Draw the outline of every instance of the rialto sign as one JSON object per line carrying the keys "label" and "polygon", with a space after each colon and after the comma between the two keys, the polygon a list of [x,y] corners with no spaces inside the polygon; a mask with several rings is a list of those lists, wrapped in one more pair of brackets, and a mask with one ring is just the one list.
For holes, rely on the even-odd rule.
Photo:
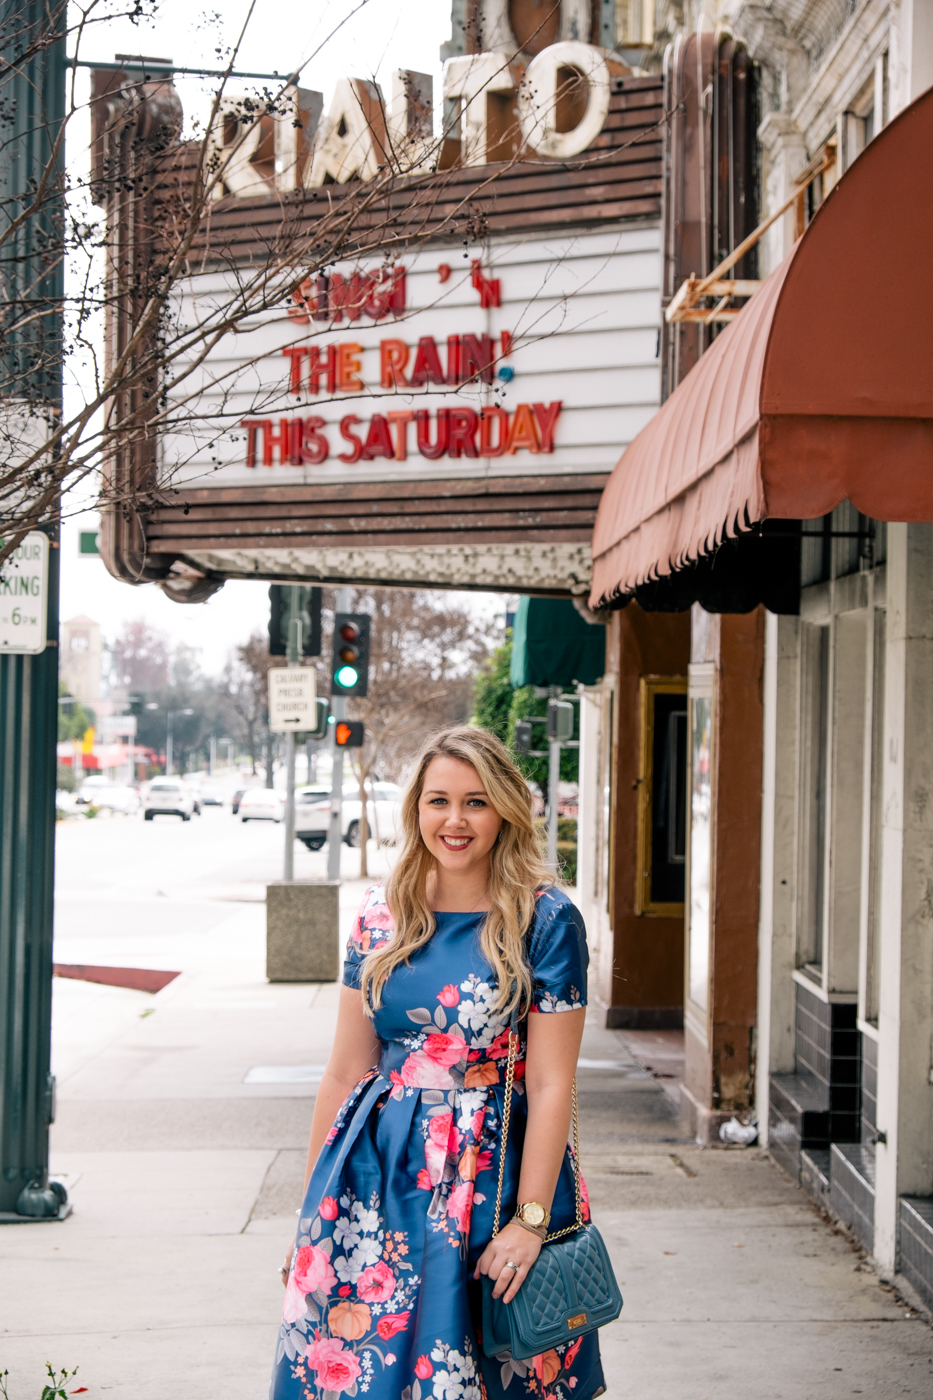
{"label": "rialto sign", "polygon": [[[139,526],[145,548],[128,549],[121,576],[164,564],[199,590],[222,578],[262,577],[586,593],[591,571],[590,541],[600,490],[625,447],[655,413],[659,397],[661,90],[656,78],[628,74],[611,55],[580,41],[582,0],[563,0],[559,41],[532,58],[519,50],[500,21],[488,28],[495,51],[453,58],[444,70],[446,137],[436,140],[429,77],[398,73],[389,102],[368,82],[341,79],[325,119],[315,94],[295,92],[293,113],[235,147],[236,121],[220,128],[224,202],[210,221],[217,258],[189,279],[176,304],[178,327],[209,325],[213,307],[235,304],[241,288],[275,286],[271,309],[245,313],[207,349],[193,332],[190,363],[172,362],[175,390],[165,390],[170,423],[158,436],[163,494]],[[315,219],[363,201],[389,144],[393,158],[390,199],[376,187],[368,252],[307,271],[287,254],[290,229],[308,250]],[[503,0],[484,0],[484,12],[514,12]],[[501,147],[509,130],[518,133],[511,161]],[[409,202],[405,170],[421,171]],[[313,197],[282,198],[300,187]]]}

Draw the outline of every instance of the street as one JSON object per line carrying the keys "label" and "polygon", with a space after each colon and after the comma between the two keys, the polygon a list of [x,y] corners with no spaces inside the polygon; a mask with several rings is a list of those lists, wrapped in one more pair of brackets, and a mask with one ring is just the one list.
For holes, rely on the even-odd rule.
{"label": "street", "polygon": [[[108,1394],[135,1400],[260,1400],[265,1395],[282,1293],[278,1272],[298,1203],[316,1073],[327,1059],[336,1006],[336,985],[270,985],[264,980],[264,883],[281,875],[282,827],[233,821],[228,810],[208,809],[199,820],[111,818],[59,826],[56,962],[161,969],[180,973],[158,994],[56,977],[53,1046],[59,1108],[52,1132],[52,1174],[66,1182],[75,1211],[66,1222],[12,1225],[0,1232],[0,1372],[9,1368],[9,1400],[38,1400],[46,1362],[77,1371],[90,1400]],[[931,1394],[933,1336],[927,1322],[899,1300],[758,1149],[701,1150],[684,1138],[674,1101],[592,1009],[580,1077],[584,1167],[595,1217],[610,1246],[625,1299],[622,1317],[601,1335],[609,1395],[620,1400],[798,1400]],[[358,852],[343,849],[342,938],[362,893]],[[296,877],[324,876],[327,855],[296,848]],[[387,857],[370,846],[371,866],[384,873]]]}

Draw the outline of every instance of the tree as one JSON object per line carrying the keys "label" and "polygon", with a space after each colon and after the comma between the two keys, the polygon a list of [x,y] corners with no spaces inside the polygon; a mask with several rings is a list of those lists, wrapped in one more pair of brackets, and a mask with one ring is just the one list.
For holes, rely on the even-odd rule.
{"label": "tree", "polygon": [[[473,722],[493,732],[511,749],[516,762],[525,776],[543,792],[547,790],[549,766],[547,757],[533,757],[519,752],[514,748],[515,725],[518,720],[534,717],[544,718],[547,712],[547,696],[537,696],[532,686],[513,689],[510,678],[512,643],[510,634],[507,641],[495,650],[476,676],[473,699]],[[563,748],[561,755],[560,777],[562,781],[577,782],[579,770],[578,750]],[[544,724],[536,724],[533,728],[534,748],[545,749],[547,742]],[[579,714],[576,710],[574,737],[578,738]]]}
{"label": "tree", "polygon": [[65,681],[59,681],[58,742],[83,738],[87,729],[96,726],[96,713],[84,705],[77,699],[71,698],[67,704],[60,702],[71,694]]}
{"label": "tree", "polygon": [[474,684],[473,704],[473,720],[477,726],[487,729],[507,745],[512,745],[514,725],[510,727],[510,710],[513,693],[510,678],[512,642],[509,632],[506,642],[495,649],[477,673]]}
{"label": "tree", "polygon": [[125,623],[113,646],[114,670],[118,686],[141,692],[163,689],[169,683],[170,647],[168,634],[152,626],[141,618]]}
{"label": "tree", "polygon": [[[225,666],[220,683],[228,716],[227,727],[243,740],[249,754],[253,775],[257,773],[257,757],[263,745],[271,740],[268,728],[268,672],[271,667],[283,664],[282,659],[270,657],[267,636],[256,630],[245,643],[237,646]],[[271,757],[267,769],[267,785],[271,787]]]}

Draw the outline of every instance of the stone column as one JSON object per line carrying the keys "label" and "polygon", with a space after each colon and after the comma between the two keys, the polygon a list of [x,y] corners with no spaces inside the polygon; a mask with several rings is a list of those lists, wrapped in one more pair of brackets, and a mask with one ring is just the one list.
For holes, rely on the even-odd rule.
{"label": "stone column", "polygon": [[893,1273],[896,1261],[898,1196],[903,1194],[928,1195],[933,1191],[933,1048],[933,698],[933,524],[890,524],[888,530],[881,898],[881,957],[879,1019],[876,1184],[874,1249],[878,1264],[887,1275]]}
{"label": "stone column", "polygon": [[[769,112],[760,125],[758,132],[762,153],[762,220],[778,208],[794,191],[793,179],[808,161],[804,135],[793,118],[782,113]],[[759,276],[767,277],[793,247],[795,214],[793,207],[768,230],[761,240]]]}
{"label": "stone column", "polygon": [[761,885],[759,931],[758,1029],[756,1067],[756,1102],[761,1146],[768,1146],[770,1075],[795,1072],[795,991],[794,986],[797,823],[797,760],[799,695],[798,674],[799,622],[797,618],[765,614],[765,651],[763,696],[764,722],[761,840]]}

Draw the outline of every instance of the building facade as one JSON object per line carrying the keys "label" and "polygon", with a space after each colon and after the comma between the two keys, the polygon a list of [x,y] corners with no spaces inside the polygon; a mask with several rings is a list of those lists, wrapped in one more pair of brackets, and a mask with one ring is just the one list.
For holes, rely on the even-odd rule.
{"label": "building facade", "polygon": [[[759,218],[777,215],[758,243],[760,289],[724,335],[711,312],[738,307],[738,298],[691,297],[718,259],[678,269],[688,318],[667,323],[695,357],[687,375],[669,374],[671,395],[658,417],[630,448],[606,491],[596,529],[594,604],[619,603],[691,608],[689,673],[690,797],[684,980],[688,1103],[715,1109],[738,1099],[726,1067],[747,1029],[743,1086],[774,1158],[857,1235],[882,1269],[933,1300],[933,929],[925,901],[931,848],[925,793],[933,739],[923,699],[933,604],[928,588],[933,501],[926,485],[933,445],[924,295],[895,310],[879,286],[893,263],[910,283],[923,263],[924,215],[916,209],[911,170],[930,136],[933,41],[926,5],[777,5],[710,14],[740,34],[760,70]],[[775,552],[765,568],[753,557],[760,523]],[[646,499],[631,484],[662,473],[667,487]],[[703,592],[720,562],[725,568],[714,598]],[[716,190],[706,185],[707,221],[712,223]],[[689,344],[699,321],[707,342]],[[855,287],[864,316],[853,321]],[[677,42],[702,47],[696,32]]]}

